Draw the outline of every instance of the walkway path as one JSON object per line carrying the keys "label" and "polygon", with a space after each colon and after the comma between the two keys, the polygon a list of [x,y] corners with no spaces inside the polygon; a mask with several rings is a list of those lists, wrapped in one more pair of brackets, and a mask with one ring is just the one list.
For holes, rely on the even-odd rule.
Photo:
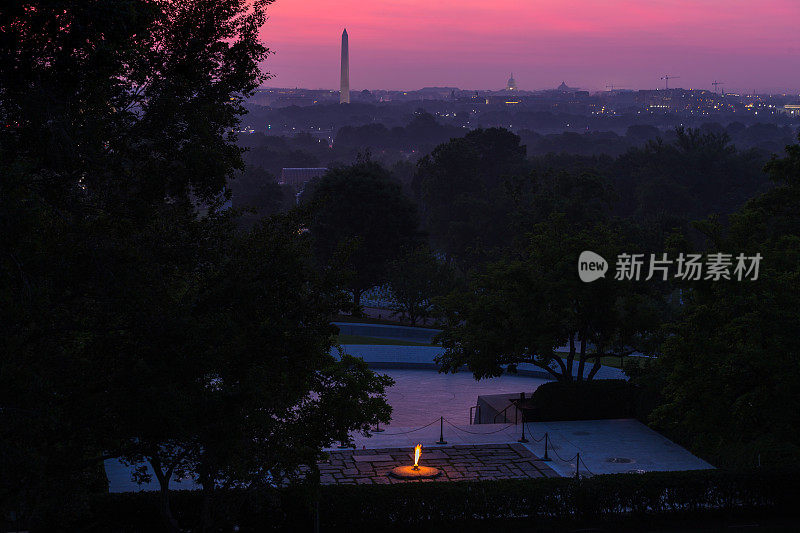
{"label": "walkway path", "polygon": [[405,369],[377,369],[376,372],[387,375],[395,381],[395,385],[387,389],[386,399],[393,409],[391,427],[418,427],[439,416],[443,416],[457,424],[470,424],[470,408],[475,406],[479,395],[494,394],[512,394],[516,396],[522,391],[530,396],[537,387],[547,381],[539,378],[510,375],[476,381],[471,373],[441,374],[433,370]]}
{"label": "walkway path", "polygon": [[[580,470],[596,474],[621,473],[635,471],[691,470],[713,468],[710,464],[694,456],[690,452],[634,419],[617,419],[613,420],[592,420],[526,423],[526,448],[538,457],[544,457],[544,434],[548,433],[548,455],[552,460],[550,467],[562,476],[574,476],[576,465],[575,455],[579,452],[582,461]],[[436,447],[440,437],[440,421],[435,419],[424,429],[394,427],[370,436],[354,435],[355,449],[373,449],[400,448],[411,450],[418,442],[428,449]],[[444,438],[448,445],[508,444],[517,442],[522,434],[522,425],[502,424],[458,425],[445,420],[441,425]]]}
{"label": "walkway path", "polygon": [[[354,455],[385,456],[366,460],[360,468],[355,465],[355,459],[348,459],[347,469],[344,463],[323,462],[329,467],[325,472],[331,476],[338,470],[354,481],[363,469],[365,477],[381,476],[392,467],[410,459],[416,443],[424,444],[422,464],[438,466],[428,461],[441,461],[452,466],[448,471],[447,479],[455,479],[461,473],[463,479],[498,479],[502,476],[520,476],[514,468],[530,472],[521,466],[503,468],[486,466],[488,459],[474,459],[475,452],[453,452],[449,450],[478,449],[478,455],[483,454],[500,464],[505,456],[512,466],[519,462],[532,464],[544,476],[552,476],[543,467],[539,458],[545,457],[544,434],[548,434],[548,455],[552,460],[545,465],[562,477],[574,476],[577,463],[575,456],[580,453],[580,475],[591,475],[645,471],[694,470],[714,467],[637,421],[631,419],[527,423],[526,436],[529,442],[522,445],[528,452],[521,452],[517,440],[521,437],[522,425],[455,425],[445,420],[441,427],[446,444],[437,446],[440,436],[440,425],[438,419],[422,429],[393,427],[369,437],[354,435],[355,447],[343,450],[337,447],[327,449],[335,462]],[[154,482],[140,487],[130,481],[131,469],[114,460],[107,460],[106,467],[111,492],[117,492],[159,489]],[[172,489],[193,489],[198,487],[190,481],[170,484]],[[526,473],[525,478],[539,475]],[[456,460],[458,453],[465,458]]]}

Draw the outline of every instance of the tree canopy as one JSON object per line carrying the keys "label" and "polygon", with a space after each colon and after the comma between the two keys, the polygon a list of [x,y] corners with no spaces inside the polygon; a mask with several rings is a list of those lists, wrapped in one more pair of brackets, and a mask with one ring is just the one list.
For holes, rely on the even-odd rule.
{"label": "tree canopy", "polygon": [[491,252],[509,243],[508,213],[511,204],[505,189],[506,182],[510,178],[524,174],[526,166],[525,147],[520,145],[520,137],[500,128],[471,130],[465,137],[453,139],[439,146],[419,161],[413,186],[418,199],[425,230],[429,232],[433,247],[456,261],[462,269],[466,270],[487,260]]}
{"label": "tree canopy", "polygon": [[786,157],[770,161],[765,168],[775,184],[775,188],[751,200],[731,218],[729,231],[708,231],[712,248],[725,253],[763,256],[756,281],[695,282],[684,288],[685,308],[681,319],[672,325],[661,356],[644,381],[663,386],[664,402],[653,414],[654,421],[698,452],[712,458],[719,464],[752,466],[758,463],[777,464],[798,459],[800,448],[797,432],[800,397],[800,355],[796,342],[800,329],[798,321],[800,294],[800,144],[787,147]]}
{"label": "tree canopy", "polygon": [[[583,283],[577,275],[578,259],[582,251],[591,250],[611,262],[622,252],[629,252],[635,244],[626,225],[610,216],[603,179],[596,176],[563,174],[533,177],[526,189],[534,191],[532,204],[522,212],[522,220],[533,220],[503,258],[472,277],[466,291],[452,293],[445,305],[447,324],[441,337],[445,352],[439,360],[447,371],[455,371],[466,364],[477,378],[496,376],[523,363],[534,365],[559,380],[592,379],[600,369],[601,357],[609,355],[625,355],[647,340],[658,324],[659,301],[634,282],[613,279],[613,273],[591,283]],[[560,354],[555,350],[563,347],[568,350]],[[587,369],[587,361],[594,363]]]}
{"label": "tree canopy", "polygon": [[265,78],[258,67],[269,51],[257,36],[269,1],[139,0],[33,2],[11,5],[0,12],[0,213],[0,463],[0,512],[21,512],[33,529],[73,528],[92,491],[105,490],[104,460],[118,458],[153,468],[163,489],[162,511],[171,527],[167,487],[172,474],[190,475],[207,493],[204,525],[215,489],[232,484],[251,487],[291,480],[303,466],[312,478],[321,448],[390,415],[381,393],[388,381],[371,373],[360,360],[333,357],[330,317],[343,303],[336,270],[319,271],[313,260],[310,243],[295,215],[280,216],[241,233],[232,214],[220,209],[229,194],[229,181],[244,165],[232,131],[244,111],[242,99]]}
{"label": "tree canopy", "polygon": [[421,242],[416,209],[413,203],[403,195],[401,186],[385,168],[365,157],[353,165],[330,169],[318,182],[309,185],[303,197],[308,213],[308,224],[320,262],[325,265],[340,262],[351,274],[345,286],[353,293],[356,312],[360,310],[360,296],[363,291],[387,281],[389,262],[397,258],[406,250],[414,247]]}
{"label": "tree canopy", "polygon": [[434,314],[434,301],[448,293],[454,285],[453,273],[451,268],[433,254],[429,248],[421,246],[405,253],[399,258],[391,262],[389,266],[388,278],[392,294],[396,301],[395,314],[407,315],[412,327],[419,321],[424,321]]}

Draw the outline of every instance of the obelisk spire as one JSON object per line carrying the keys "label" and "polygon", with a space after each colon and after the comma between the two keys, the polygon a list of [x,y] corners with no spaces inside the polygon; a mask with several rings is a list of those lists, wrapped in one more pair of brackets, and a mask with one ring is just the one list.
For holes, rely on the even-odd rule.
{"label": "obelisk spire", "polygon": [[340,88],[340,103],[350,103],[350,97],[349,90],[350,92],[349,75],[349,50],[348,35],[345,28],[342,35],[341,54],[341,65]]}

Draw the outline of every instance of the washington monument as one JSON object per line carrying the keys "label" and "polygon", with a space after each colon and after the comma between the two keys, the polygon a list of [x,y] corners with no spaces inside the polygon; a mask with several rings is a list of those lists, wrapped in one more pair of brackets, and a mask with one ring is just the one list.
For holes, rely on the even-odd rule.
{"label": "washington monument", "polygon": [[346,29],[342,33],[341,54],[341,66],[340,89],[340,103],[350,103],[349,70],[349,52],[348,35]]}

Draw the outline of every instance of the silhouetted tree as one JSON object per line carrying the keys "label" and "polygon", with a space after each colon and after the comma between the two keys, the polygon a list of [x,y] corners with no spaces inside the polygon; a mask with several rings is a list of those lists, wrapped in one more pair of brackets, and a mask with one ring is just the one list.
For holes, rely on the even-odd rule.
{"label": "silhouetted tree", "polygon": [[[231,216],[219,210],[228,196],[227,181],[244,166],[233,132],[244,109],[241,100],[265,78],[258,67],[268,51],[258,38],[268,1],[66,1],[34,1],[4,6],[0,13],[0,217],[0,474],[0,512],[21,511],[33,530],[76,529],[74,519],[87,508],[91,492],[105,490],[103,460],[124,456],[140,466],[147,462],[156,470],[164,489],[177,468],[197,480],[211,497],[220,483],[263,484],[266,478],[288,478],[299,463],[313,468],[321,446],[389,415],[380,393],[386,382],[347,356],[338,363],[331,355],[330,315],[342,302],[330,279],[336,273],[317,273],[297,221],[284,217],[237,236]],[[173,528],[166,489],[161,509]],[[209,528],[211,502],[206,497],[203,518]]]}
{"label": "silhouetted tree", "polygon": [[430,234],[434,248],[442,251],[457,262],[462,269],[466,270],[485,260],[490,251],[509,243],[508,215],[511,204],[505,190],[506,179],[525,173],[525,147],[520,145],[519,137],[503,129],[494,128],[485,130],[473,130],[464,137],[452,140],[439,146],[430,154],[420,160],[414,182],[414,189],[418,199],[425,228]]}
{"label": "silhouetted tree", "polygon": [[420,247],[404,254],[398,259],[390,263],[388,271],[388,279],[392,293],[397,302],[397,308],[395,314],[402,314],[407,315],[411,324],[415,326],[418,321],[423,321],[432,315],[434,300],[447,294],[453,285],[453,273],[450,267],[441,261],[426,247]]}
{"label": "silhouetted tree", "polygon": [[250,225],[264,217],[277,213],[286,208],[293,206],[294,202],[293,194],[285,187],[281,187],[276,181],[274,176],[260,167],[247,166],[244,171],[237,175],[231,184],[232,200],[232,206],[237,209],[244,209],[249,210],[241,217]]}
{"label": "silhouetted tree", "polygon": [[[513,216],[516,239],[503,256],[472,277],[466,290],[452,293],[443,306],[446,322],[441,339],[445,351],[439,362],[451,372],[466,364],[477,378],[501,375],[507,365],[511,369],[524,362],[545,370],[558,380],[591,379],[599,372],[603,355],[625,356],[649,343],[664,310],[664,302],[654,285],[614,279],[614,263],[618,254],[636,249],[631,223],[612,218],[611,207],[614,197],[607,180],[591,172],[559,173],[535,173],[525,179],[514,180],[512,190],[516,202]],[[603,279],[584,284],[578,276],[578,256],[585,250],[595,251],[609,262],[609,270]],[[565,346],[569,349],[563,358],[554,351]]]}
{"label": "silhouetted tree", "polygon": [[800,421],[800,355],[796,340],[800,332],[800,282],[800,144],[787,147],[786,157],[770,161],[765,168],[776,186],[768,192],[751,200],[731,218],[729,232],[722,232],[718,225],[705,223],[701,226],[710,239],[712,250],[732,254],[735,267],[737,254],[762,255],[757,281],[738,281],[733,273],[731,281],[688,282],[683,288],[685,312],[671,328],[661,356],[644,381],[662,383],[665,401],[653,414],[653,420],[695,450],[722,465],[753,466],[760,460],[765,464],[782,465],[800,458],[800,444],[796,429]]}
{"label": "silhouetted tree", "polygon": [[[546,221],[534,226],[529,235],[508,258],[488,265],[485,271],[475,275],[464,292],[454,292],[444,304],[446,324],[440,339],[445,350],[438,360],[445,370],[454,372],[466,364],[477,379],[501,375],[507,369],[514,371],[519,364],[526,363],[542,369],[560,381],[591,380],[600,369],[602,356],[626,356],[645,341],[658,325],[659,303],[637,289],[632,281],[613,280],[613,259],[627,248],[619,228],[602,221],[583,227],[573,224],[562,214],[555,214]],[[581,282],[577,271],[578,257],[583,250],[593,250],[610,262],[612,271],[603,278],[590,283]],[[554,350],[567,345],[568,351],[561,356]]]}
{"label": "silhouetted tree", "polygon": [[360,313],[360,297],[365,290],[386,282],[389,262],[398,257],[404,249],[418,245],[421,239],[415,205],[403,195],[400,184],[394,180],[388,171],[367,157],[350,166],[331,169],[316,183],[310,185],[303,199],[309,206],[309,228],[313,237],[318,258],[323,265],[335,264],[340,260],[351,273],[346,287],[353,293],[355,313]]}

